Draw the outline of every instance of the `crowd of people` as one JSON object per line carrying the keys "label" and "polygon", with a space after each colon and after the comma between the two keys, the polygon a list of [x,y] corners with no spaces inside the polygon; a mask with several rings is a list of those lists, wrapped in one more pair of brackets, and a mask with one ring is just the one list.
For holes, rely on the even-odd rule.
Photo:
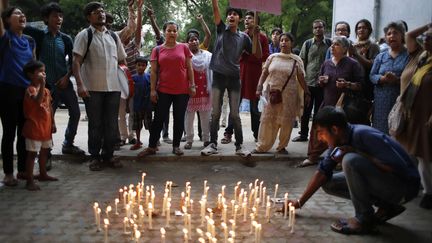
{"label": "crowd of people", "polygon": [[[0,34],[0,113],[3,131],[1,150],[6,186],[17,186],[17,179],[27,180],[27,190],[39,190],[34,180],[58,180],[48,175],[50,151],[53,145],[52,135],[56,130],[54,115],[61,102],[68,108],[69,118],[62,146],[63,154],[84,155],[85,151],[73,144],[80,116],[78,96],[83,99],[88,119],[88,152],[90,156],[89,170],[98,171],[106,167],[121,168],[122,164],[113,157],[116,147],[130,142],[132,150],[142,149],[143,142],[141,138],[142,128],[149,130],[148,146],[137,153],[139,158],[157,153],[161,135],[164,142],[172,143],[172,153],[180,156],[194,145],[194,117],[198,114],[199,136],[203,144],[202,155],[207,156],[218,153],[218,134],[223,103],[226,98],[229,109],[228,124],[221,142],[230,143],[234,134],[235,154],[245,157],[270,151],[279,137],[276,153],[287,154],[292,130],[298,118],[300,122],[300,132],[292,142],[308,142],[308,158],[300,163],[299,167],[319,164],[318,169],[304,193],[291,203],[298,208],[302,207],[317,189],[321,187],[331,194],[352,199],[356,214],[354,218],[339,220],[331,226],[333,230],[344,234],[369,233],[377,222],[384,222],[404,211],[402,204],[416,196],[422,183],[424,195],[419,206],[432,209],[432,107],[427,100],[432,88],[432,23],[410,31],[403,21],[390,22],[384,29],[386,44],[379,47],[371,38],[372,24],[366,19],[359,20],[355,26],[356,42],[350,41],[351,27],[346,21],[340,21],[335,24],[335,36],[331,39],[325,37],[326,22],[319,19],[312,22],[313,37],[304,42],[299,53],[295,49],[295,37],[277,27],[272,30],[270,40],[259,26],[259,16],[249,10],[244,17],[245,31],[239,31],[244,11],[229,7],[223,17],[216,0],[212,0],[216,35],[212,52],[208,51],[211,33],[201,14],[197,18],[206,36],[200,42],[200,32],[195,29],[188,30],[184,43],[178,39],[179,25],[171,20],[164,23],[161,33],[156,23],[154,13],[149,7],[147,13],[156,36],[156,45],[147,59],[140,54],[144,0],[129,1],[127,26],[117,32],[110,29],[113,19],[100,2],[90,2],[84,8],[84,15],[89,24],[73,38],[61,31],[63,12],[58,3],[49,3],[41,8],[41,16],[47,27],[43,30],[27,26],[25,15],[19,7],[1,7]],[[251,127],[257,147],[250,152],[243,145],[243,133],[239,113],[240,101],[244,98],[250,101]],[[396,102],[401,102],[406,120],[403,129],[390,136],[388,116]],[[15,178],[13,164],[13,147],[16,138],[18,172]],[[173,117],[173,140],[167,138],[171,105]],[[33,177],[33,166],[39,153],[40,174]],[[70,79],[73,74],[76,81],[76,92]],[[258,102],[264,103],[262,110],[258,109]],[[180,147],[183,136],[186,144]],[[309,129],[311,116],[313,121]]]}

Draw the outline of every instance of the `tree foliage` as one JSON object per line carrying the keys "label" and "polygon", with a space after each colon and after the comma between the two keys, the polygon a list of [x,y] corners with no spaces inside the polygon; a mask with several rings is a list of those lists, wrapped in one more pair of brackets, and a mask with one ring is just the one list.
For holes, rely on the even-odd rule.
{"label": "tree foliage", "polygon": [[[312,23],[314,19],[322,19],[329,25],[332,19],[332,0],[282,0],[282,15],[278,16],[265,13],[260,13],[261,22],[260,25],[263,31],[270,35],[271,30],[275,27],[279,27],[286,31],[290,31],[296,38],[298,47],[305,40],[311,37]],[[184,40],[186,31],[191,28],[195,28],[204,34],[200,25],[195,18],[198,14],[202,14],[212,33],[215,33],[215,26],[213,23],[213,16],[211,0],[145,0],[145,6],[151,6],[155,12],[157,24],[162,27],[163,23],[169,20],[175,20],[181,27],[179,41]],[[92,0],[55,0],[61,5],[64,11],[64,18],[63,31],[73,36],[88,25],[82,10],[86,3]],[[114,28],[121,28],[127,21],[127,0],[100,0],[106,5],[106,10],[114,16]],[[54,0],[9,0],[10,5],[15,5],[21,7],[28,17],[28,21],[34,21],[41,20],[39,10],[42,5]],[[143,28],[144,45],[144,49],[147,53],[154,44],[154,34],[151,28]],[[223,17],[227,6],[229,5],[229,0],[219,0],[219,6]],[[145,9],[143,15],[143,24],[145,25],[149,23]],[[243,29],[242,23],[239,29]]]}

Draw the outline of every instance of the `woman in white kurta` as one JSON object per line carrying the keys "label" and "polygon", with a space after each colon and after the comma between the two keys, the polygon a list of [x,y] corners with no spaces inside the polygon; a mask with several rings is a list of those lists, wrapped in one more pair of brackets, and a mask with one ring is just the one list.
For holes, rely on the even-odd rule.
{"label": "woman in white kurta", "polygon": [[[301,92],[299,90],[306,92],[306,97],[310,97],[310,94],[305,83],[304,76],[305,72],[303,62],[300,57],[291,52],[294,37],[289,33],[285,33],[280,36],[280,44],[281,52],[270,55],[266,61],[257,88],[257,95],[262,95],[264,92],[264,96],[269,102],[269,91],[277,89],[282,91],[282,102],[278,104],[272,104],[268,102],[264,106],[261,117],[261,121],[259,129],[257,148],[252,152],[259,153],[263,153],[269,151],[274,144],[278,133],[279,133],[279,143],[276,149],[277,153],[287,153],[286,147],[289,141],[296,116],[298,116],[302,106]],[[288,78],[293,71],[293,74],[284,89],[283,88]],[[263,93],[263,84],[267,84]]]}

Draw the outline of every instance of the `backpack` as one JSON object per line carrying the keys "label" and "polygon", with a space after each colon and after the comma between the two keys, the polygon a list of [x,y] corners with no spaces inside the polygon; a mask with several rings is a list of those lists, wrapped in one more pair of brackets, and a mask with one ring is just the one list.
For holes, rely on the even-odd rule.
{"label": "backpack", "polygon": [[[305,55],[304,65],[306,68],[308,61],[308,56],[309,50],[312,45],[313,38],[311,39],[306,40],[305,45],[306,45],[305,52],[306,50]],[[332,43],[331,39],[327,38],[324,38],[324,43],[328,46],[326,47],[330,47],[332,44]]]}
{"label": "backpack", "polygon": [[[87,47],[84,55],[82,61],[84,61],[88,53],[90,45],[92,41],[93,37],[93,33],[90,27],[89,27],[86,29],[88,38],[87,41]],[[110,30],[108,30],[108,31],[113,39],[114,39],[116,46],[118,45],[117,40],[118,40],[117,36],[114,31]]]}

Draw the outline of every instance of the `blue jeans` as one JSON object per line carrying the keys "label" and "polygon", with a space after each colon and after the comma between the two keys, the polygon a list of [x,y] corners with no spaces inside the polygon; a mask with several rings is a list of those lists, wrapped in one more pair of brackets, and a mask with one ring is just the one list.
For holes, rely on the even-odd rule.
{"label": "blue jeans", "polygon": [[65,133],[65,139],[62,145],[69,146],[74,144],[74,139],[76,135],[80,117],[80,111],[77,96],[74,90],[72,82],[69,81],[68,85],[65,89],[53,88],[51,92],[52,92],[53,101],[52,106],[55,115],[56,110],[61,102],[67,107],[69,115],[69,119]]}
{"label": "blue jeans", "polygon": [[98,92],[90,91],[90,97],[84,98],[85,105],[88,118],[88,147],[90,155],[95,159],[109,160],[113,157],[114,147],[117,138],[118,126],[118,116],[120,97],[120,92]]}
{"label": "blue jeans", "polygon": [[181,138],[183,134],[185,121],[185,115],[187,106],[189,99],[189,94],[170,94],[158,92],[158,100],[156,106],[154,118],[150,128],[149,147],[152,148],[156,148],[158,140],[160,139],[160,135],[163,128],[163,125],[169,116],[169,112],[171,104],[173,105],[173,142],[173,147],[179,147]]}
{"label": "blue jeans", "polygon": [[384,172],[379,169],[368,159],[356,153],[349,153],[344,156],[342,163],[343,172],[335,173],[330,181],[323,185],[323,190],[329,194],[344,198],[351,200],[355,209],[355,217],[362,223],[372,221],[374,212],[373,205],[394,205],[403,202],[408,189],[405,181],[398,177],[394,174],[389,172]]}
{"label": "blue jeans", "polygon": [[223,102],[223,98],[225,90],[227,90],[228,94],[230,111],[229,115],[229,119],[233,121],[234,132],[236,141],[235,143],[236,147],[241,145],[243,142],[243,137],[240,118],[239,113],[240,97],[241,83],[238,77],[234,77],[226,76],[217,72],[213,72],[212,95],[212,110],[210,130],[210,142],[216,144],[217,144],[219,125],[220,118],[221,114],[221,109]]}

